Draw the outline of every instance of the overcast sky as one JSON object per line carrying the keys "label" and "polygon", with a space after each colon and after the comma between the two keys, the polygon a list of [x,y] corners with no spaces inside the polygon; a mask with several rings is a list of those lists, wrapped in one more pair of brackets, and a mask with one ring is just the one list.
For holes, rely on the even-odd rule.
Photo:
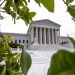
{"label": "overcast sky", "polygon": [[[61,35],[64,36],[68,35],[73,36],[75,37],[75,22],[73,21],[72,21],[71,17],[66,11],[66,7],[64,3],[63,4],[62,0],[55,0],[55,12],[53,13],[48,12],[44,7],[41,7],[41,8],[32,0],[31,1],[31,2],[28,6],[30,7],[31,11],[36,11],[37,13],[35,17],[34,16],[33,20],[48,19],[53,21],[61,25],[60,31],[61,29]],[[7,18],[1,21],[0,20],[1,28],[0,26],[1,32],[5,32],[20,33],[26,33],[28,28],[28,26],[27,28],[24,22],[25,21],[20,20],[16,22],[16,23],[15,25],[12,21],[12,18],[5,14],[5,15]]]}

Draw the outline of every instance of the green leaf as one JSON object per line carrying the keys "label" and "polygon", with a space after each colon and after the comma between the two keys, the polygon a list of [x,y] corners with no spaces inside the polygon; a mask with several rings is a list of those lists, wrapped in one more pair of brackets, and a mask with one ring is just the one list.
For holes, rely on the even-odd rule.
{"label": "green leaf", "polygon": [[27,75],[29,69],[30,69],[32,61],[31,62],[31,57],[30,56],[27,52],[23,51],[21,55],[20,63],[22,71],[24,75]]}
{"label": "green leaf", "polygon": [[40,0],[35,0],[35,1],[40,7]]}
{"label": "green leaf", "polygon": [[6,65],[2,65],[2,67],[0,64],[0,75],[5,75],[6,73]]}
{"label": "green leaf", "polygon": [[36,14],[35,12],[34,12],[30,12],[29,15],[31,21],[32,19]]}
{"label": "green leaf", "polygon": [[74,19],[75,17],[75,5],[70,5],[72,6],[68,6],[67,10]]}
{"label": "green leaf", "polygon": [[75,75],[75,54],[65,50],[60,50],[52,56],[51,62],[50,66],[48,70],[48,74],[46,75]]}
{"label": "green leaf", "polygon": [[16,23],[15,18],[16,20],[16,12],[15,14],[12,10],[10,13],[10,14],[14,20],[14,25]]}
{"label": "green leaf", "polygon": [[75,39],[71,38],[73,37],[68,37],[72,43],[74,48],[75,48]]}
{"label": "green leaf", "polygon": [[54,0],[40,0],[40,1],[48,11],[53,12],[54,12]]}
{"label": "green leaf", "polygon": [[23,19],[27,25],[30,23],[29,15],[29,11],[28,7],[23,7],[25,8],[21,8],[20,11],[19,15],[21,19]]}
{"label": "green leaf", "polygon": [[75,18],[73,18],[72,19],[75,23]]}
{"label": "green leaf", "polygon": [[66,3],[70,3],[74,1],[75,0],[66,0]]}
{"label": "green leaf", "polygon": [[4,39],[8,42],[13,42],[13,38],[10,36],[4,36]]}

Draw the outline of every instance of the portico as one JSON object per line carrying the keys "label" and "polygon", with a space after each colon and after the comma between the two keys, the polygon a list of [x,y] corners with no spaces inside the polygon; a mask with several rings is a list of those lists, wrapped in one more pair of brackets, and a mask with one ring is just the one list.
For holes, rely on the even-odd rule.
{"label": "portico", "polygon": [[58,44],[58,40],[60,37],[59,33],[60,35],[60,25],[56,23],[46,19],[45,20],[41,20],[35,21],[32,22],[29,28],[28,33],[30,35],[31,41],[31,45],[39,45],[39,46],[43,45],[43,46],[47,45],[51,45]]}
{"label": "portico", "polygon": [[35,41],[36,40],[38,44],[57,44],[58,43],[57,38],[59,37],[57,33],[59,32],[59,29],[50,28],[38,27],[32,27],[32,36],[34,43]]}
{"label": "portico", "polygon": [[24,46],[25,50],[54,50],[63,49],[67,49],[67,50],[71,48],[72,50],[73,48],[73,46],[70,40],[66,37],[61,37],[60,34],[60,25],[50,20],[46,19],[42,20],[39,20],[31,22],[30,26],[29,26],[27,34],[23,34],[11,33],[1,33],[5,36],[9,36],[13,37],[14,42],[17,43],[22,44]]}

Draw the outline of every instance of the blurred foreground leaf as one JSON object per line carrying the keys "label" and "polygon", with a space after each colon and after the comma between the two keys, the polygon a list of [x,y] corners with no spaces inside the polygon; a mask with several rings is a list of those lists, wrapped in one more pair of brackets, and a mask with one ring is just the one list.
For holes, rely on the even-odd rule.
{"label": "blurred foreground leaf", "polygon": [[6,71],[6,66],[4,65],[0,65],[0,75],[5,75]]}
{"label": "blurred foreground leaf", "polygon": [[75,17],[75,5],[72,5],[68,6],[67,10],[74,19]]}
{"label": "blurred foreground leaf", "polygon": [[27,74],[31,66],[32,60],[31,62],[31,57],[30,56],[27,52],[23,51],[21,55],[20,63],[22,71],[24,75],[28,75]]}
{"label": "blurred foreground leaf", "polygon": [[71,52],[64,50],[60,50],[52,56],[51,62],[50,66],[48,70],[48,74],[46,75],[75,75],[75,54]]}
{"label": "blurred foreground leaf", "polygon": [[36,3],[40,5],[38,6],[42,6],[39,4],[43,4],[43,5],[48,11],[53,12],[54,12],[54,0],[35,0]]}
{"label": "blurred foreground leaf", "polygon": [[75,48],[75,39],[71,38],[73,37],[68,37],[72,43],[74,48]]}

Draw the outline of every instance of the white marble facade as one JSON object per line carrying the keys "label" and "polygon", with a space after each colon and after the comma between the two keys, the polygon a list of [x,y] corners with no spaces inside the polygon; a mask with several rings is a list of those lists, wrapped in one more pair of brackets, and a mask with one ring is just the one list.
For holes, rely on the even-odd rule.
{"label": "white marble facade", "polygon": [[67,41],[67,43],[63,45],[63,46],[72,47],[72,46],[73,45],[69,46],[71,44],[68,44],[72,42],[66,40],[69,38],[67,38],[64,40],[63,36],[61,39],[60,32],[60,25],[56,23],[51,21],[52,20],[44,19],[44,20],[40,20],[34,21],[31,23],[27,32],[27,34],[23,34],[13,33],[3,33],[4,36],[8,36],[6,35],[11,36],[12,36],[14,40],[14,42],[21,43],[19,44],[25,45],[23,46],[27,49],[36,50],[41,50],[46,49],[47,50],[51,48],[51,49],[54,48],[54,49],[59,48],[63,48],[62,45],[61,43],[64,41]]}
{"label": "white marble facade", "polygon": [[31,35],[31,41],[32,43],[45,44],[58,44],[58,38],[60,38],[60,34],[59,36],[60,32],[60,25],[53,22],[49,20],[38,20],[40,21],[35,21],[31,23],[30,28],[29,26],[28,34]]}

